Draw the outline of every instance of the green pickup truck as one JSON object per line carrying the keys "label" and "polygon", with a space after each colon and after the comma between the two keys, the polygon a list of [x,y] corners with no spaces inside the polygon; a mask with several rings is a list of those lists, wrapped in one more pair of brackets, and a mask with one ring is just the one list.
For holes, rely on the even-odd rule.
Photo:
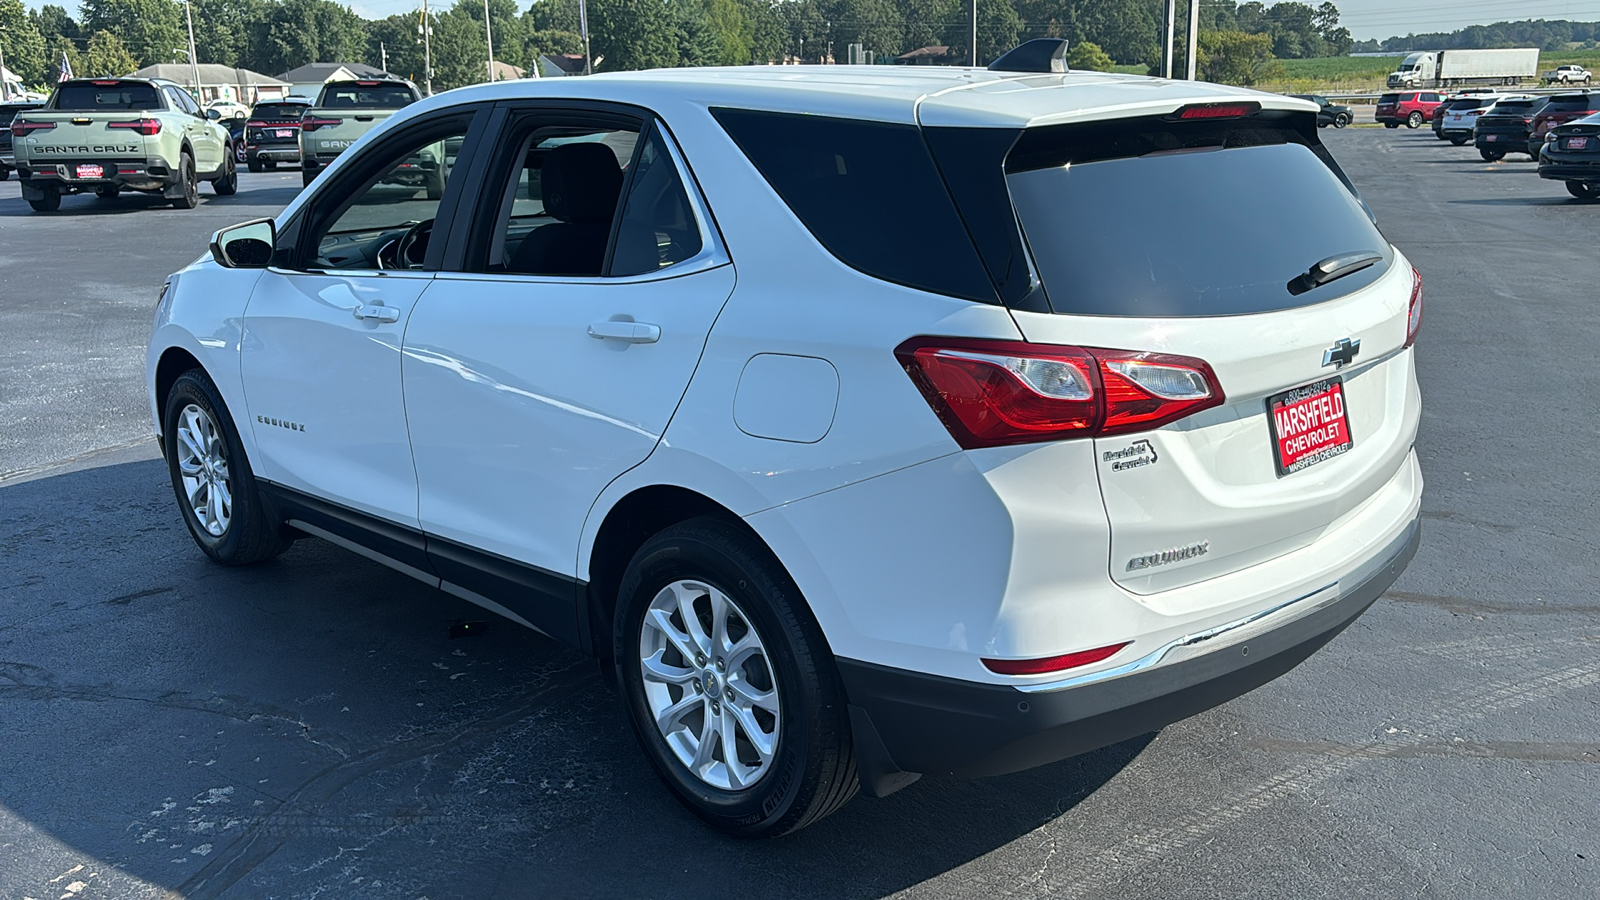
{"label": "green pickup truck", "polygon": [[23,195],[36,212],[57,211],[63,195],[90,192],[109,200],[125,190],[159,194],[178,208],[194,208],[198,203],[198,182],[209,180],[218,196],[233,195],[237,189],[237,177],[229,132],[225,127],[208,119],[188,93],[174,83],[152,79],[121,78],[113,79],[72,79],[59,84],[43,107],[18,115],[12,124],[13,150]]}
{"label": "green pickup truck", "polygon": [[[408,81],[390,79],[381,80],[332,81],[324,85],[314,105],[303,113],[301,121],[300,146],[304,185],[309,185],[322,170],[366,133],[400,109],[421,98],[416,86]],[[419,167],[415,176],[422,180],[426,177]],[[438,177],[441,192],[443,179]],[[429,175],[438,173],[430,169]]]}

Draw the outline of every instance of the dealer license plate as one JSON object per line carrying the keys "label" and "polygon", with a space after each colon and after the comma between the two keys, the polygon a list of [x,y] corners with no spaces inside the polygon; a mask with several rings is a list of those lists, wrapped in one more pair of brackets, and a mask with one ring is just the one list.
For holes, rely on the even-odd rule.
{"label": "dealer license plate", "polygon": [[1489,134],[1485,136],[1485,142],[1493,142],[1497,141],[1499,136],[1496,134]]}
{"label": "dealer license plate", "polygon": [[104,170],[103,166],[96,164],[81,164],[76,167],[76,177],[82,179],[96,179],[104,177]]}
{"label": "dealer license plate", "polygon": [[1582,149],[1586,148],[1589,139],[1586,137],[1572,137],[1567,139],[1567,149]]}
{"label": "dealer license plate", "polygon": [[295,132],[290,129],[280,129],[275,131],[274,135],[276,138],[285,139],[292,138],[295,136]]}
{"label": "dealer license plate", "polygon": [[1282,477],[1345,453],[1353,446],[1348,424],[1341,376],[1336,376],[1273,396],[1268,402],[1277,474]]}

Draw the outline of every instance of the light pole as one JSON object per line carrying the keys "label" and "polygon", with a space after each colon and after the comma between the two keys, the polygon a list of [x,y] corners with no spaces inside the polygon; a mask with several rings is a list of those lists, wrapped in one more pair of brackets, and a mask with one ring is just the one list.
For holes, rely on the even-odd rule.
{"label": "light pole", "polygon": [[488,79],[491,83],[495,80],[494,59],[490,18],[489,0],[484,0],[486,42],[488,53]]}
{"label": "light pole", "polygon": [[427,0],[422,0],[421,19],[418,29],[424,49],[425,62],[424,67],[424,89],[426,95],[432,96],[431,77],[432,73],[431,62],[431,20],[429,16]]}
{"label": "light pole", "polygon": [[584,51],[584,75],[592,74],[590,40],[586,7],[586,0],[579,0],[580,27]]}
{"label": "light pole", "polygon": [[185,0],[185,6],[188,34],[188,51],[195,87],[196,98],[203,105],[205,101],[200,81],[193,26],[192,11],[192,6],[189,0]]}
{"label": "light pole", "polygon": [[1189,19],[1187,41],[1186,70],[1188,80],[1192,81],[1196,80],[1197,72],[1197,39],[1199,24],[1199,0],[1190,0]]}
{"label": "light pole", "polygon": [[972,12],[970,24],[971,60],[970,65],[976,69],[978,63],[977,32],[977,22],[978,18],[977,5],[977,0],[972,0]]}

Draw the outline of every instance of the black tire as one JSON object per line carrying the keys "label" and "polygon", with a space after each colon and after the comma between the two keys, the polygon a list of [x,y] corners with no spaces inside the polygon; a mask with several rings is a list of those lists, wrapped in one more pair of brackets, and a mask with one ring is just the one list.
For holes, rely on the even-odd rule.
{"label": "black tire", "polygon": [[267,170],[276,170],[277,166],[277,162],[268,160],[264,164]]}
{"label": "black tire", "polygon": [[1485,161],[1492,162],[1497,162],[1503,159],[1505,155],[1505,151],[1499,150],[1493,150],[1486,148],[1480,148],[1480,155]]}
{"label": "black tire", "polygon": [[181,195],[171,201],[174,208],[183,209],[193,209],[198,205],[199,197],[197,175],[193,158],[187,150],[180,154],[179,168],[182,190]]}
{"label": "black tire", "polygon": [[1351,122],[1351,115],[1344,113],[1340,113],[1335,118],[1333,124],[1335,128],[1340,129],[1347,127]]}
{"label": "black tire", "polygon": [[1389,129],[1396,129],[1400,127],[1400,123],[1392,122],[1385,122],[1384,126]]}
{"label": "black tire", "polygon": [[117,185],[108,185],[97,188],[95,192],[97,198],[103,200],[113,200],[119,197],[121,190]]}
{"label": "black tire", "polygon": [[1594,185],[1576,181],[1568,181],[1564,183],[1568,191],[1573,197],[1583,200],[1592,200],[1600,198],[1600,185]]}
{"label": "black tire", "polygon": [[[218,563],[231,566],[258,563],[278,556],[291,545],[279,523],[271,518],[262,500],[232,419],[213,382],[201,369],[192,369],[178,377],[169,392],[163,412],[163,440],[170,477],[181,515],[195,541],[205,553]],[[180,469],[179,435],[180,419],[190,404],[204,411],[216,426],[232,494],[230,520],[220,536],[211,534],[192,509],[183,485]]]}
{"label": "black tire", "polygon": [[446,177],[442,165],[428,176],[426,187],[426,196],[429,201],[436,201],[442,199],[446,184]]}
{"label": "black tire", "polygon": [[263,163],[257,159],[249,159],[247,162],[247,168],[250,173],[261,173],[264,168]]}
{"label": "black tire", "polygon": [[303,187],[309,187],[315,179],[317,175],[316,170],[308,170],[302,169]]}
{"label": "black tire", "polygon": [[11,173],[11,169],[0,165],[0,181],[4,181],[9,180]]}
{"label": "black tire", "polygon": [[1470,138],[1463,136],[1451,136],[1448,139],[1452,146],[1460,147],[1468,143]]}
{"label": "black tire", "polygon": [[232,153],[227,153],[224,163],[224,171],[221,176],[211,181],[212,188],[217,196],[232,196],[237,193],[238,177],[237,166]]}
{"label": "black tire", "polygon": [[[842,807],[859,790],[844,689],[826,640],[794,583],[771,553],[738,525],[710,516],[675,524],[646,541],[627,566],[619,588],[613,648],[617,676],[635,733],[656,771],[680,802],[713,827],[739,837],[774,837],[801,829]],[[742,790],[723,790],[700,779],[677,757],[656,725],[645,692],[640,663],[640,639],[649,604],[664,587],[682,579],[703,583],[723,592],[742,611],[763,645],[779,699],[775,746],[769,770],[751,786]]]}
{"label": "black tire", "polygon": [[35,200],[31,199],[27,202],[35,212],[54,212],[60,209],[61,201],[61,194],[54,185],[41,188],[43,195],[41,199]]}
{"label": "black tire", "polygon": [[1406,125],[1409,129],[1415,129],[1421,126],[1424,120],[1423,114],[1419,111],[1414,111],[1407,116]]}

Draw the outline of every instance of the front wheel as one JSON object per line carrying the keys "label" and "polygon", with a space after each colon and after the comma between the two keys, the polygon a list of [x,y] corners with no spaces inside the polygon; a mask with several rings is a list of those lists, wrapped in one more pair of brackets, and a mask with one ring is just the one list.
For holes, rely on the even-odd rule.
{"label": "front wheel", "polygon": [[233,422],[213,382],[202,370],[192,369],[177,378],[166,399],[163,421],[163,438],[171,481],[183,518],[198,546],[214,560],[225,565],[244,565],[263,561],[280,555],[289,545],[277,524],[268,517]]}
{"label": "front wheel", "polygon": [[619,587],[613,651],[617,675],[636,735],[659,776],[685,806],[716,829],[741,837],[772,837],[798,830],[839,809],[859,788],[843,687],[826,641],[794,583],[768,550],[736,524],[705,516],[675,525],[647,540],[629,563]]}
{"label": "front wheel", "polygon": [[1419,111],[1413,111],[1408,117],[1406,122],[1407,128],[1414,129],[1420,127],[1424,120],[1423,114]]}
{"label": "front wheel", "polygon": [[1597,185],[1574,181],[1567,181],[1565,184],[1568,191],[1573,197],[1584,200],[1592,200],[1600,197],[1600,185]]}
{"label": "front wheel", "polygon": [[1506,151],[1496,150],[1491,150],[1487,148],[1480,148],[1480,154],[1483,159],[1489,162],[1497,162],[1504,158]]}
{"label": "front wheel", "polygon": [[1351,114],[1341,113],[1335,117],[1333,124],[1335,128],[1341,129],[1347,127],[1351,122]]}

